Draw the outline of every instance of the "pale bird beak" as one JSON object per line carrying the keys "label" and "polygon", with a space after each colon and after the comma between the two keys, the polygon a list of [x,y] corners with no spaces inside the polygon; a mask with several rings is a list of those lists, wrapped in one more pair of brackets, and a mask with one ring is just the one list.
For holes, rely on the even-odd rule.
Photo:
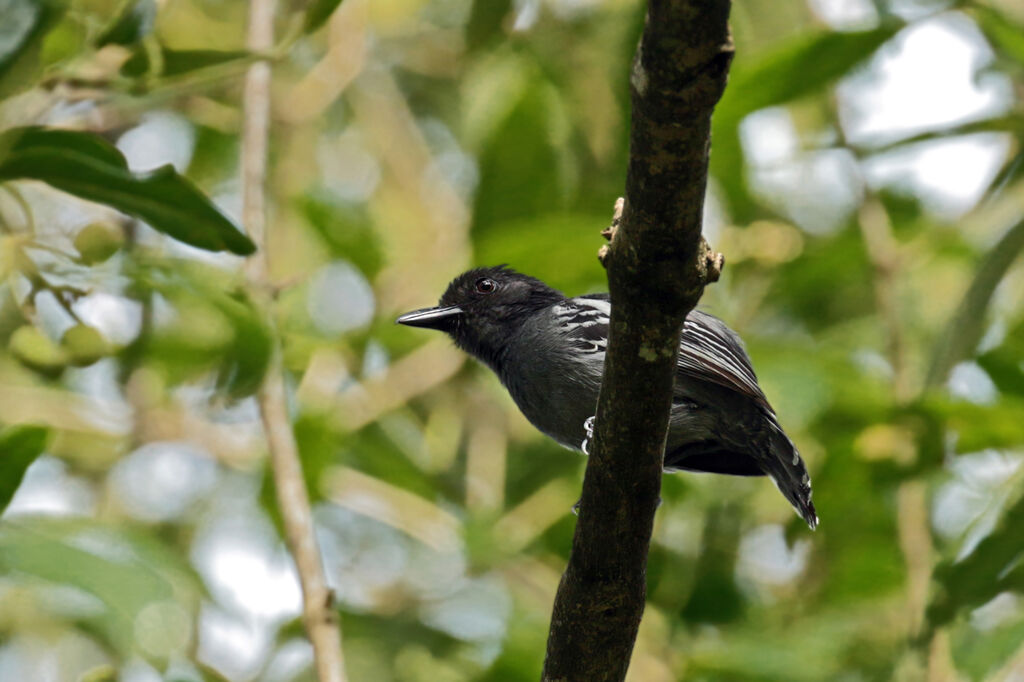
{"label": "pale bird beak", "polygon": [[402,315],[396,319],[396,323],[414,327],[426,328],[444,331],[451,328],[457,319],[464,312],[459,306],[447,306],[421,309],[409,312]]}

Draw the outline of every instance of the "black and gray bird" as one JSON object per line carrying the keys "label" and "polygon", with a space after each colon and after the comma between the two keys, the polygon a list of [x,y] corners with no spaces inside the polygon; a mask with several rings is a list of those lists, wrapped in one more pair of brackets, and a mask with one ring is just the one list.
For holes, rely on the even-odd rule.
{"label": "black and gray bird", "polygon": [[[611,305],[606,293],[569,298],[541,281],[501,266],[470,270],[453,279],[437,306],[414,311],[397,318],[398,323],[448,332],[457,346],[489,366],[499,377],[524,415],[534,426],[564,446],[579,450],[588,436],[588,419],[594,415],[603,371]],[[773,410],[759,386],[750,361],[737,334],[712,315],[694,309],[684,320],[664,464],[665,471],[684,470],[746,476],[768,475],[812,529],[818,524],[808,472],[797,450],[782,429]]]}

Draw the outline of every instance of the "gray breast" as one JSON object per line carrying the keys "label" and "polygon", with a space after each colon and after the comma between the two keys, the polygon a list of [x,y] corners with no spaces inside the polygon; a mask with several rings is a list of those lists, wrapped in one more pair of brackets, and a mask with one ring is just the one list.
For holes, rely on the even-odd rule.
{"label": "gray breast", "polygon": [[540,315],[528,321],[509,349],[500,378],[524,415],[538,429],[564,446],[578,450],[585,436],[584,421],[595,413],[603,365],[603,353],[581,354],[574,348],[572,340],[561,334],[539,333],[539,328],[545,324],[550,331],[551,320]]}

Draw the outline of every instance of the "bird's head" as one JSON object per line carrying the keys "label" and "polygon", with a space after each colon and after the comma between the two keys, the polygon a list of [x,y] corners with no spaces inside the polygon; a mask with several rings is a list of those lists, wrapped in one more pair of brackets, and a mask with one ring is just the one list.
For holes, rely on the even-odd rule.
{"label": "bird's head", "polygon": [[512,334],[535,313],[564,299],[562,294],[539,280],[522,274],[504,266],[471,269],[455,278],[442,296],[437,307],[421,309],[407,313],[397,318],[396,322],[404,325],[434,329],[448,333],[459,347],[494,366]]}

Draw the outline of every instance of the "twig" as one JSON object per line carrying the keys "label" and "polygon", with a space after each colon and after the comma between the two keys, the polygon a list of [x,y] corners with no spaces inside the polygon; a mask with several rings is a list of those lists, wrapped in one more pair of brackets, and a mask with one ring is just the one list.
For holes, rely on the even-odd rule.
{"label": "twig", "polygon": [[[296,564],[302,589],[304,624],[313,648],[319,682],[342,682],[346,679],[341,649],[340,628],[333,610],[314,530],[311,510],[297,447],[287,407],[279,341],[258,398],[272,466],[278,506],[282,516],[286,540]],[[242,152],[243,219],[250,236],[260,248],[248,264],[253,293],[269,306],[272,300],[267,283],[268,277],[265,200],[264,193],[269,133],[271,71],[268,62],[262,61],[252,65],[247,72],[243,99],[244,114]],[[248,47],[255,52],[269,50],[273,43],[274,0],[251,0]]]}
{"label": "twig", "polygon": [[596,437],[587,466],[572,552],[555,599],[542,680],[622,680],[625,676],[645,603],[645,569],[661,481],[663,458],[682,323],[722,264],[700,236],[706,185],[711,113],[723,91],[734,48],[728,29],[729,0],[649,0],[645,30],[633,64],[630,157],[622,215],[604,259],[613,303],[603,382],[597,408]]}
{"label": "twig", "polygon": [[893,235],[891,223],[884,207],[878,199],[868,199],[859,211],[858,222],[869,260],[874,271],[873,287],[877,309],[886,331],[889,359],[893,372],[893,388],[897,402],[906,403],[911,397],[911,388],[909,379],[903,330],[903,317],[899,308],[898,283],[897,275],[900,265],[900,256],[897,242]]}
{"label": "twig", "polygon": [[[892,384],[894,396],[898,404],[905,405],[914,398],[907,364],[903,317],[900,309],[898,275],[901,264],[899,245],[893,234],[891,222],[884,206],[875,198],[869,198],[859,211],[858,222],[869,260],[874,270],[873,286],[877,311],[882,320],[887,339],[889,361],[893,371]],[[898,489],[898,537],[908,576],[907,598],[908,636],[913,638],[918,636],[922,628],[932,572],[932,547],[926,490],[920,481],[908,480],[901,483]]]}

